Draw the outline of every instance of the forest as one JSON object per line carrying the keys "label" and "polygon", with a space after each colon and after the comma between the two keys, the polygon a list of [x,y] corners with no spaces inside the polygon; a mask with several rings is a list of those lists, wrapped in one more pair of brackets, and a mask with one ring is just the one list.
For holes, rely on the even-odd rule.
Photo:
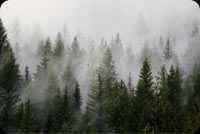
{"label": "forest", "polygon": [[[72,41],[67,43],[62,33],[58,33],[55,40],[48,37],[37,40],[37,49],[34,55],[35,61],[32,60],[31,49],[26,47],[20,50],[27,54],[27,58],[32,64],[28,64],[24,66],[23,70],[20,69],[20,63],[22,64],[20,56],[19,41],[12,44],[2,21],[0,19],[0,128],[2,132],[7,133],[112,133],[195,133],[200,127],[200,35],[198,25],[194,25],[190,37],[189,45],[183,58],[184,63],[180,62],[180,58],[173,47],[173,39],[160,37],[154,41],[145,40],[139,56],[133,53],[134,47],[128,46],[125,50],[119,32],[109,41],[102,38],[98,45],[89,44],[87,50],[81,46],[81,41],[76,35]],[[33,63],[36,67],[35,71],[30,71]]]}

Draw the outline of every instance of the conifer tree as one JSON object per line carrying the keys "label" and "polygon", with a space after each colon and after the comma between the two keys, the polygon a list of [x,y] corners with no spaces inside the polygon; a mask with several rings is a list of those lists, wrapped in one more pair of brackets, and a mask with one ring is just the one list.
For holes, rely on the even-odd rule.
{"label": "conifer tree", "polygon": [[71,55],[72,53],[72,58],[76,60],[78,57],[79,59],[80,53],[80,48],[79,43],[77,39],[77,37],[75,37],[72,44],[71,48],[72,52]]}
{"label": "conifer tree", "polygon": [[81,105],[82,101],[80,100],[82,100],[81,96],[80,87],[77,81],[76,82],[75,90],[73,95],[74,99],[74,104],[75,110],[78,116],[80,114],[81,110]]}
{"label": "conifer tree", "polygon": [[67,86],[68,87],[69,95],[72,96],[73,96],[74,91],[75,87],[76,81],[74,74],[74,68],[73,68],[71,60],[69,60],[66,66],[66,71],[65,69],[64,73],[62,77],[62,80],[64,84],[64,86]]}
{"label": "conifer tree", "polygon": [[91,112],[88,106],[89,105],[87,105],[85,110],[82,116],[81,121],[81,129],[80,127],[81,133],[86,133],[84,134],[91,133],[97,133],[96,123],[95,122]]}
{"label": "conifer tree", "polygon": [[64,55],[64,42],[60,33],[58,33],[55,43],[55,47],[54,54],[55,57],[60,58]]}
{"label": "conifer tree", "polygon": [[67,126],[67,131],[64,132],[67,133],[72,132],[73,120],[73,111],[70,99],[68,94],[68,90],[66,85],[66,89],[65,87],[64,93],[60,101],[59,107],[59,111],[58,116],[60,123],[60,127],[62,127],[65,123]]}
{"label": "conifer tree", "polygon": [[88,104],[88,108],[90,111],[94,120],[95,124],[97,128],[97,132],[99,132],[101,133],[106,131],[106,122],[105,115],[106,117],[105,108],[105,90],[103,88],[103,82],[102,77],[99,71],[99,69],[96,73],[96,77],[93,81],[90,87],[90,91],[88,95],[89,99]]}
{"label": "conifer tree", "polygon": [[0,110],[0,119],[2,123],[3,127],[7,129],[11,124],[12,119],[16,105],[19,99],[19,95],[18,92],[19,86],[18,84],[20,76],[19,73],[18,65],[16,64],[16,60],[14,56],[14,54],[11,47],[9,43],[7,43],[3,48],[3,52],[1,65],[2,65],[0,73],[0,105],[1,103]]}
{"label": "conifer tree", "polygon": [[171,115],[174,120],[173,121],[174,125],[173,126],[175,127],[171,127],[171,129],[167,131],[172,132],[182,132],[182,128],[183,129],[181,126],[183,117],[182,119],[181,115],[182,117],[182,108],[181,101],[182,91],[181,82],[181,78],[179,70],[179,68],[174,69],[173,64],[170,69],[169,73],[167,77],[167,84],[169,92],[169,97],[168,95],[169,102],[172,108],[172,113],[175,113]]}
{"label": "conifer tree", "polygon": [[20,129],[20,125],[22,121],[23,114],[24,110],[24,105],[22,102],[17,108],[17,110],[15,116],[15,127],[18,129]]}
{"label": "conifer tree", "polygon": [[174,122],[174,121],[170,119],[174,116],[173,115],[172,106],[169,100],[169,91],[167,83],[167,74],[168,76],[165,66],[161,66],[161,68],[159,72],[158,73],[156,86],[154,87],[155,89],[155,107],[156,107],[154,111],[154,131],[157,133],[161,133],[170,132],[171,128],[173,128]]}
{"label": "conifer tree", "polygon": [[138,118],[138,131],[141,132],[147,133],[148,132],[152,132],[152,113],[154,97],[153,96],[153,88],[152,90],[153,83],[153,79],[151,69],[151,67],[147,58],[146,58],[143,63],[143,65],[140,72],[139,80],[137,85],[136,96],[136,106]]}
{"label": "conifer tree", "polygon": [[30,104],[30,100],[26,100],[28,101],[26,102],[24,107],[23,118],[22,117],[20,132],[23,133],[35,133],[37,129],[36,123],[34,119],[34,116],[32,114],[32,110]]}
{"label": "conifer tree", "polygon": [[29,67],[27,65],[25,68],[25,77],[24,75],[25,85],[26,85],[31,81],[31,77],[29,71]]}
{"label": "conifer tree", "polygon": [[167,60],[171,59],[173,56],[173,51],[172,51],[170,39],[168,37],[167,41],[164,51],[164,59]]}
{"label": "conifer tree", "polygon": [[5,28],[3,25],[1,18],[0,21],[0,71],[1,69],[1,61],[3,49],[3,46],[7,44],[7,36]]}

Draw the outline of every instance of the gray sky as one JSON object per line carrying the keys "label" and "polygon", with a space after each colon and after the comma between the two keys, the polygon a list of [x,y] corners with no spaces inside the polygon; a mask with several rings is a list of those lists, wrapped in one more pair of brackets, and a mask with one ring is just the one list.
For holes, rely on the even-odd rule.
{"label": "gray sky", "polygon": [[17,17],[22,26],[27,27],[33,28],[36,23],[40,24],[43,31],[46,35],[54,36],[57,32],[61,30],[65,22],[72,36],[80,29],[85,35],[93,37],[92,38],[99,41],[101,37],[103,37],[109,40],[114,35],[118,32],[120,33],[125,44],[138,40],[138,24],[138,18],[142,16],[146,22],[150,36],[155,37],[164,35],[165,36],[174,36],[178,40],[184,38],[193,25],[195,20],[199,21],[200,15],[199,8],[197,4],[191,0],[10,0],[4,3],[0,12],[0,15],[4,22],[5,26],[9,28],[12,23]]}

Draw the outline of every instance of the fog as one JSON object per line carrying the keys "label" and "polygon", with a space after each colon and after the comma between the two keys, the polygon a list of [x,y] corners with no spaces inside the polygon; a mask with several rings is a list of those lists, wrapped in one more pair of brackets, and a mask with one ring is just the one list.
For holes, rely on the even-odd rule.
{"label": "fog", "polygon": [[135,49],[141,48],[141,44],[137,44],[138,36],[140,37],[137,30],[139,30],[141,35],[142,33],[147,31],[142,31],[138,25],[138,18],[142,17],[143,18],[148,29],[148,36],[152,36],[154,38],[158,36],[171,36],[175,38],[177,43],[180,44],[185,45],[185,42],[188,32],[195,21],[199,21],[199,8],[197,4],[191,0],[130,0],[9,0],[2,5],[1,12],[1,16],[8,30],[12,22],[13,22],[17,17],[19,21],[23,28],[33,29],[35,24],[39,23],[43,32],[47,35],[54,37],[62,28],[65,22],[69,29],[71,37],[75,35],[80,31],[86,36],[90,36],[93,40],[99,41],[103,37],[109,40],[113,35],[119,32],[122,38],[125,46],[131,42],[134,43]]}
{"label": "fog", "polygon": [[[88,75],[89,66],[95,59],[89,53],[93,51],[91,47],[95,46],[96,48],[93,55],[98,56],[97,60],[103,52],[98,55],[99,49],[97,49],[103,37],[109,44],[114,36],[119,32],[123,44],[124,52],[128,51],[135,56],[133,63],[130,63],[127,59],[125,54],[122,59],[116,63],[118,76],[127,82],[129,73],[133,74],[133,83],[136,85],[141,64],[138,57],[141,57],[140,51],[147,51],[142,49],[145,43],[148,42],[147,45],[150,49],[154,48],[159,49],[159,41],[162,37],[164,41],[164,44],[168,37],[172,41],[173,49],[177,54],[177,58],[179,61],[181,67],[186,68],[188,62],[185,62],[183,57],[185,54],[190,41],[190,38],[195,25],[199,26],[200,22],[200,13],[199,6],[191,0],[9,0],[3,4],[0,11],[0,15],[7,30],[9,39],[15,49],[17,44],[20,49],[19,54],[15,53],[22,73],[24,72],[24,67],[29,65],[31,73],[36,73],[36,67],[39,63],[39,59],[36,52],[38,48],[39,42],[49,36],[53,43],[58,32],[63,32],[63,26],[67,32],[64,36],[67,45],[71,45],[74,36],[77,36],[80,44],[80,47],[85,49],[87,54],[84,58],[84,61],[81,66],[81,70],[76,70],[75,75],[80,83],[81,87],[88,89],[89,85],[87,82],[86,75]],[[151,63],[155,63],[153,67],[153,71],[157,71],[160,66],[156,60]],[[59,82],[61,79],[59,75],[63,72],[59,70],[58,75]],[[61,70],[65,67],[66,63],[64,61]],[[94,61],[98,66],[99,61]],[[83,96],[88,96],[85,91]]]}

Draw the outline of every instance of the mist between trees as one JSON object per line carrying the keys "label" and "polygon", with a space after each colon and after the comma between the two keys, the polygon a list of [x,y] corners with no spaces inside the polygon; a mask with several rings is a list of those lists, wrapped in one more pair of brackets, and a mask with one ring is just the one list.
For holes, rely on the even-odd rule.
{"label": "mist between trees", "polygon": [[[19,36],[20,28],[17,22],[14,26],[13,35],[9,38],[2,22],[0,22],[0,127],[2,131],[9,133],[110,133],[193,133],[199,129],[200,125],[200,65],[200,36],[197,22],[194,26],[189,37],[189,44],[181,58],[177,50],[174,49],[175,43],[173,37],[158,37],[156,40],[147,38],[143,40],[143,46],[139,53],[135,54],[133,44],[124,46],[119,32],[115,34],[109,41],[103,38],[96,44],[90,40],[84,43],[88,47],[81,47],[82,40],[80,35],[75,36],[71,42],[65,26],[57,35],[55,41],[48,37],[45,38],[36,30],[29,41],[25,41]],[[25,45],[19,45],[23,42],[30,43],[35,47]]]}

